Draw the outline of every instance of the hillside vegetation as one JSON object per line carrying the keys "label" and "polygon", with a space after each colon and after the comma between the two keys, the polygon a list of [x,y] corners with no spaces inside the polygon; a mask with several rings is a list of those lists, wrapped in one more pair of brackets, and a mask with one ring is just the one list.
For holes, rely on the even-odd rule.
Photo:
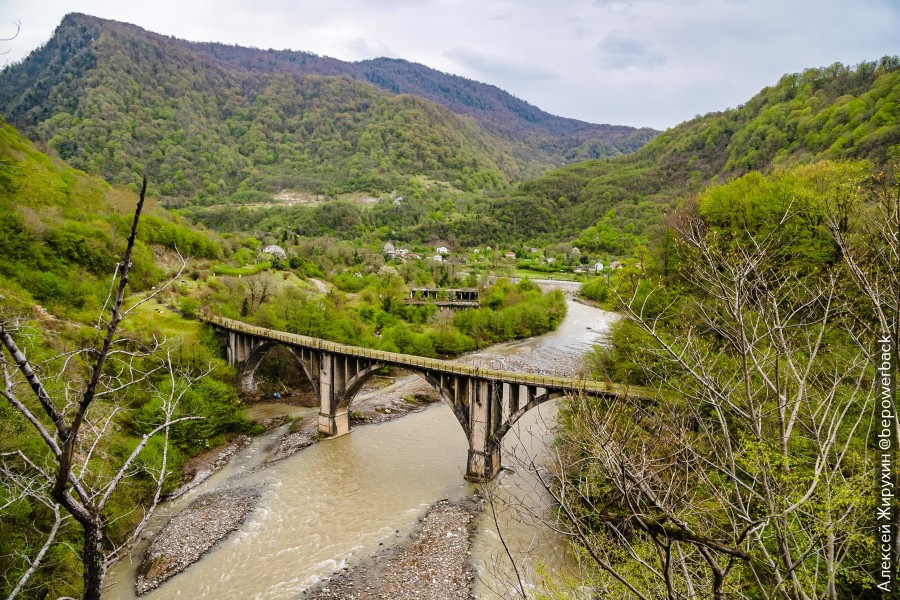
{"label": "hillside vegetation", "polygon": [[253,71],[345,76],[367,82],[394,94],[410,94],[433,101],[458,114],[471,116],[488,130],[503,137],[523,143],[517,151],[536,158],[542,156],[558,160],[581,160],[628,153],[638,148],[657,133],[652,129],[589,123],[552,115],[494,86],[432,69],[423,65],[396,58],[379,58],[354,62],[346,62],[305,52],[269,50],[264,51],[220,44],[194,44],[182,42],[198,52],[202,52],[223,62]]}
{"label": "hillside vegetation", "polygon": [[[188,43],[147,32],[135,26],[74,14],[67,16],[49,42],[20,63],[9,67],[0,74],[0,105],[7,120],[34,138],[45,142],[70,164],[120,184],[135,184],[135,174],[146,168],[161,195],[192,202],[217,203],[227,200],[268,199],[282,189],[334,195],[346,191],[385,192],[396,188],[413,175],[427,176],[465,190],[491,190],[538,173],[565,160],[553,150],[483,128],[471,116],[461,116],[433,102],[407,93],[396,95],[338,70],[302,68],[289,57],[314,57],[297,53],[282,54],[258,68],[263,51]],[[653,134],[624,128],[601,128],[595,141],[613,153],[632,150]],[[503,95],[498,89],[481,84],[476,91]],[[536,113],[532,106],[520,120],[528,124]],[[472,94],[471,103],[482,103],[478,94]],[[624,140],[622,148],[613,148],[620,138]],[[576,144],[589,141],[583,135]]]}
{"label": "hillside vegetation", "polygon": [[711,598],[882,598],[888,574],[880,561],[899,557],[897,548],[875,552],[870,541],[884,525],[874,507],[890,505],[872,472],[888,473],[874,430],[886,436],[899,425],[883,382],[897,375],[900,312],[900,239],[900,170],[882,172],[867,161],[826,161],[780,169],[767,176],[755,171],[708,189],[679,211],[671,232],[677,239],[665,266],[655,256],[591,287],[595,298],[624,315],[612,328],[609,344],[595,349],[589,358],[596,378],[653,387],[661,401],[631,398],[613,403],[589,399],[566,403],[561,413],[557,482],[569,528],[576,531],[586,566],[581,578],[560,584],[559,598],[569,597],[587,581],[603,597],[666,597],[670,590]]}
{"label": "hillside vegetation", "polygon": [[[114,270],[128,230],[135,199],[134,194],[113,188],[101,180],[74,169],[40,152],[8,125],[0,123],[0,287],[4,288],[5,304],[27,306],[34,302],[45,304],[55,311],[85,311],[97,314],[108,291],[108,279]],[[205,233],[181,222],[162,210],[150,208],[141,225],[140,236],[133,259],[131,283],[134,291],[146,290],[164,277],[164,271],[155,265],[154,255],[176,251],[200,258],[216,258],[221,252],[218,242]]]}
{"label": "hillside vegetation", "polygon": [[189,215],[216,229],[276,233],[289,231],[305,235],[337,235],[349,239],[364,234],[380,239],[393,239],[408,243],[445,239],[455,246],[545,244],[568,239],[583,251],[600,256],[629,257],[643,246],[658,246],[665,240],[665,218],[682,202],[714,183],[728,181],[753,170],[764,171],[827,159],[866,159],[881,166],[897,153],[900,142],[900,72],[896,56],[852,67],[837,65],[784,76],[776,85],[766,88],[741,107],[696,118],[664,132],[631,155],[609,159],[587,161],[560,168],[504,192],[480,194],[412,179],[399,187],[403,198],[387,197],[370,208],[347,202],[333,202],[320,205],[247,209],[239,212],[218,207],[190,209]]}
{"label": "hillside vegetation", "polygon": [[897,154],[900,143],[900,59],[887,57],[851,67],[839,64],[785,76],[740,107],[696,118],[664,132],[632,155],[610,160],[588,161],[561,168],[522,185],[518,193],[498,206],[499,219],[523,234],[537,236],[554,231],[573,238],[580,249],[620,255],[630,254],[635,246],[663,233],[662,220],[682,200],[712,183],[724,182],[753,170],[765,171],[823,159],[867,159],[880,166]]}

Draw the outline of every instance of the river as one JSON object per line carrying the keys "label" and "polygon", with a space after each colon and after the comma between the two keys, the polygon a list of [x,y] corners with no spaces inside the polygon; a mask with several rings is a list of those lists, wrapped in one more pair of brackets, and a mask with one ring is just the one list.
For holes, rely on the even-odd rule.
{"label": "river", "polygon": [[[259,437],[218,473],[184,496],[160,507],[151,527],[154,531],[203,493],[230,487],[253,487],[261,491],[260,501],[241,526],[196,563],[143,597],[149,600],[176,598],[295,599],[316,582],[398,540],[409,536],[428,507],[442,498],[457,499],[475,493],[477,486],[464,481],[468,445],[462,429],[448,407],[442,403],[386,423],[358,427],[349,435],[322,441],[279,462],[262,465],[281,429]],[[493,346],[465,360],[480,360],[501,367],[577,374],[581,356],[602,336],[615,315],[570,301],[568,315],[556,331],[534,338]],[[491,589],[509,589],[508,565],[489,510],[479,515],[471,555],[481,580],[475,583],[478,598],[496,598]],[[517,519],[509,510],[500,513],[501,530],[525,568],[536,558],[554,569],[566,565],[561,541],[548,530]],[[527,413],[504,441],[504,464],[512,464],[511,454],[539,457],[551,436],[556,403],[549,403]],[[500,506],[521,503],[537,511],[548,501],[522,468],[515,473],[504,473],[493,485]],[[133,586],[138,558],[115,565],[108,576],[109,587],[103,596],[110,600],[135,598]]]}

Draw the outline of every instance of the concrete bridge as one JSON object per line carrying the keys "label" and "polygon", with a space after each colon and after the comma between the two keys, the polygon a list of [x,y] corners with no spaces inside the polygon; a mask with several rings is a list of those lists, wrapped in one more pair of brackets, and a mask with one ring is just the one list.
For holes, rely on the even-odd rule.
{"label": "concrete bridge", "polygon": [[524,413],[542,403],[564,395],[586,395],[611,398],[617,398],[622,392],[610,391],[606,384],[575,379],[504,371],[470,366],[453,362],[345,345],[311,337],[257,327],[230,319],[212,317],[205,320],[227,338],[227,357],[229,364],[240,368],[239,384],[244,391],[256,391],[255,373],[268,351],[276,345],[286,346],[297,360],[310,381],[320,402],[318,431],[330,436],[342,435],[350,432],[349,407],[354,397],[368,379],[382,367],[397,367],[409,370],[423,377],[453,410],[468,438],[469,444],[466,478],[472,481],[488,481],[498,473],[501,465],[500,452],[502,438]]}

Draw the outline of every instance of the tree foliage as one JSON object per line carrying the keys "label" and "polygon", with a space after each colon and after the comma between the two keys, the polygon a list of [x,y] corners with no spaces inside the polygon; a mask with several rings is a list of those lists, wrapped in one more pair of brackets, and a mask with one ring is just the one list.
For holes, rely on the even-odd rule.
{"label": "tree foliage", "polygon": [[[568,403],[563,414],[561,439],[565,451],[556,482],[542,479],[560,501],[589,572],[588,580],[601,595],[613,597],[856,598],[878,597],[875,540],[877,492],[872,474],[881,455],[870,432],[882,414],[874,409],[877,392],[875,358],[886,334],[896,359],[900,288],[896,270],[897,228],[900,223],[900,188],[890,175],[870,175],[864,165],[827,162],[765,176],[751,174],[705,193],[676,219],[682,267],[667,284],[636,271],[616,277],[608,291],[627,318],[614,329],[610,347],[594,351],[594,365],[598,376],[637,383],[656,393],[612,402],[586,400]],[[892,416],[891,435],[897,436],[898,422]]]}

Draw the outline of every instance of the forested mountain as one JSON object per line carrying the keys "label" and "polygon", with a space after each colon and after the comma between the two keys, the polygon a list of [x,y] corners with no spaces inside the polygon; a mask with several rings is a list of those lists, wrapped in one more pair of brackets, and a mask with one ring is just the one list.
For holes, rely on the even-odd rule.
{"label": "forested mountain", "polygon": [[270,50],[264,51],[220,44],[181,43],[228,64],[255,71],[347,76],[366,81],[395,94],[409,94],[428,99],[462,115],[470,115],[489,130],[512,140],[526,143],[536,156],[545,155],[570,160],[597,158],[629,153],[647,142],[656,132],[648,128],[595,124],[549,114],[495,86],[438,71],[420,64],[400,59],[380,58],[355,62],[347,62],[303,52]]}
{"label": "forested mountain", "polygon": [[897,58],[890,57],[851,68],[839,64],[785,76],[738,108],[699,117],[668,130],[629,156],[582,162],[556,170],[518,186],[513,192],[484,196],[438,187],[406,186],[404,192],[412,201],[383,200],[369,210],[347,204],[330,203],[313,208],[301,207],[237,212],[222,208],[196,209],[192,214],[213,227],[231,230],[294,231],[301,234],[355,236],[361,231],[378,232],[400,241],[445,239],[456,245],[542,243],[570,240],[583,251],[617,257],[630,256],[636,247],[647,244],[663,233],[665,215],[683,201],[714,182],[724,182],[753,170],[769,171],[775,168],[827,159],[867,159],[879,166],[898,156],[900,137],[900,71]]}
{"label": "forested mountain", "polygon": [[494,212],[506,226],[514,226],[524,235],[541,235],[552,232],[575,238],[580,249],[620,255],[630,253],[635,243],[644,242],[654,228],[661,233],[664,215],[684,199],[712,183],[727,181],[753,170],[765,171],[825,159],[866,159],[879,166],[900,158],[900,60],[896,57],[888,57],[851,67],[839,64],[787,75],[739,107],[698,117],[668,130],[631,155],[608,160],[587,161],[562,168],[521,185],[517,193],[501,202]]}
{"label": "forested mountain", "polygon": [[[218,202],[238,192],[239,200],[283,189],[334,195],[345,191],[388,192],[415,174],[448,182],[460,189],[495,189],[539,173],[571,156],[616,154],[632,150],[652,136],[652,131],[589,125],[548,115],[490,86],[440,74],[421,66],[382,60],[351,64],[296,52],[269,52],[208,44],[194,44],[150,33],[135,26],[74,14],[66,16],[48,44],[0,73],[0,103],[6,119],[34,139],[45,142],[73,166],[102,176],[110,182],[128,184],[146,166],[161,195],[209,203]],[[464,116],[406,91],[441,100]],[[362,79],[377,81],[401,95],[381,90]]]}
{"label": "forested mountain", "polygon": [[[364,234],[412,242],[442,239],[457,245],[573,241],[585,251],[624,256],[662,231],[663,217],[683,199],[714,182],[726,181],[747,172],[830,158],[865,158],[882,165],[900,141],[897,57],[850,67],[839,64],[785,76],[738,108],[698,117],[663,133],[630,155],[581,162],[539,175],[562,158],[592,154],[574,148],[600,145],[611,153],[634,149],[642,140],[638,131],[590,125],[549,115],[495,88],[398,60],[382,59],[351,63],[300,52],[255,50],[217,44],[187,42],[147,32],[138,27],[76,14],[67,16],[47,45],[0,74],[0,105],[14,125],[59,153],[69,163],[117,184],[134,184],[145,166],[158,193],[174,205],[268,201],[282,190],[335,196],[345,192],[362,192],[383,198],[372,207],[345,202],[249,209],[192,209],[192,215],[217,228],[352,237]],[[620,146],[610,149],[591,135],[605,130]]]}

